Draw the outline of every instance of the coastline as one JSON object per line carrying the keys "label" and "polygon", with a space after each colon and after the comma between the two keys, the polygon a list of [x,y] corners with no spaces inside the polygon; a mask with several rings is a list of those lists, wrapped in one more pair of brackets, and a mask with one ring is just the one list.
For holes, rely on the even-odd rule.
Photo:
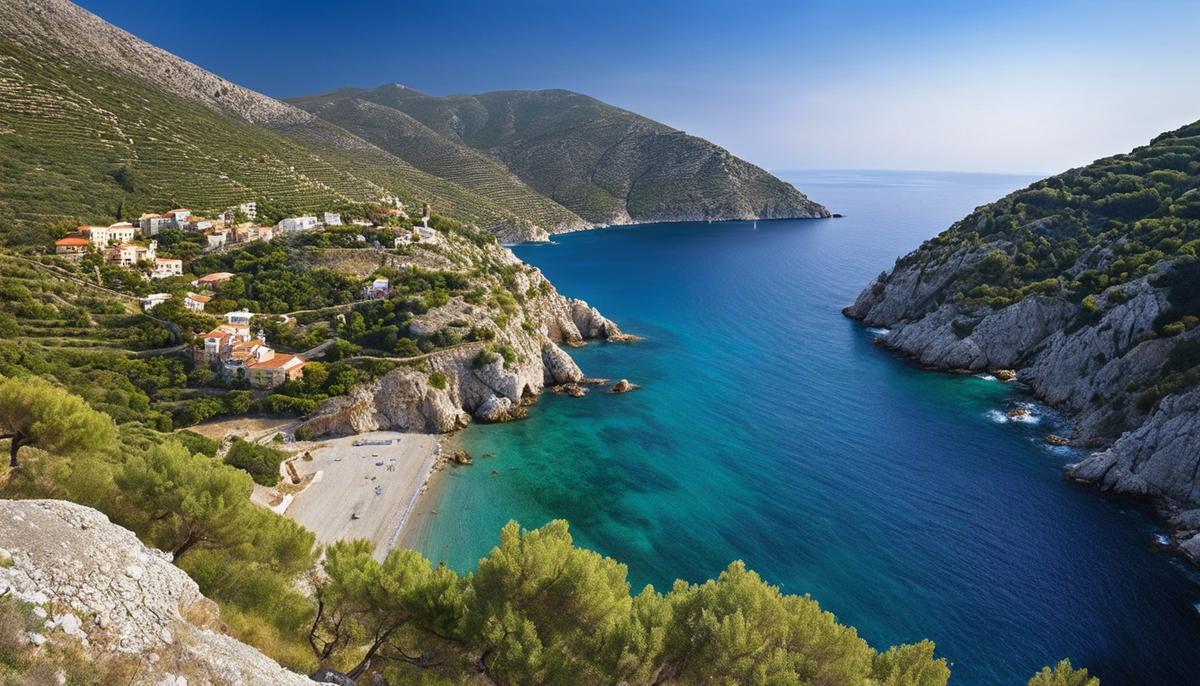
{"label": "coastline", "polygon": [[380,431],[298,445],[297,453],[305,456],[291,463],[301,478],[312,477],[306,487],[296,494],[287,507],[285,514],[315,533],[320,544],[365,537],[374,544],[376,556],[382,558],[401,536],[407,522],[439,460],[441,438],[436,435]]}
{"label": "coastline", "polygon": [[[434,517],[440,516],[435,507],[445,486],[445,477],[442,473],[455,464],[448,457],[462,448],[461,432],[468,428],[445,435],[438,438],[438,452],[422,484],[416,491],[403,520],[399,524],[390,545],[391,548],[408,549],[424,553]],[[460,465],[468,468],[474,465]]]}
{"label": "coastline", "polygon": [[[1051,398],[1030,374],[1027,365],[1015,365],[1014,378],[1002,383],[1020,383],[1034,401],[1058,416],[1070,429],[1070,437],[1063,446],[1077,452],[1073,461],[1062,466],[1061,471],[1064,479],[1088,488],[1105,497],[1146,506],[1166,534],[1167,543],[1157,542],[1194,568],[1200,568],[1200,519],[1195,513],[1200,512],[1195,506],[1162,493],[1115,488],[1105,481],[1108,469],[1099,476],[1081,473],[1081,469],[1089,460],[1109,453],[1128,435],[1136,434],[1142,427],[1127,430],[1115,438],[1100,439],[1086,435],[1086,409],[1072,408],[1065,401]],[[853,305],[842,308],[842,315],[874,335],[874,344],[886,350],[898,360],[927,372],[970,375],[991,374],[987,369],[983,371],[924,362],[920,354],[888,340],[887,336],[895,330],[889,325],[869,323],[852,311]]]}

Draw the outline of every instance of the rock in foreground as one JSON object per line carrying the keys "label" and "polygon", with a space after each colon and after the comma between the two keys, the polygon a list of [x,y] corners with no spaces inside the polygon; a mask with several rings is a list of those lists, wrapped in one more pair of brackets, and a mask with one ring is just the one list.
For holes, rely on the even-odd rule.
{"label": "rock in foreground", "polygon": [[286,670],[265,655],[223,633],[217,606],[201,594],[197,585],[162,552],[145,547],[133,533],[110,522],[103,514],[87,507],[56,500],[0,501],[0,545],[11,561],[0,565],[0,593],[34,605],[34,617],[46,616],[46,628],[29,634],[32,642],[78,641],[88,654],[124,653],[146,661],[134,684],[150,686],[161,684],[273,686],[304,686],[314,683],[306,677]]}

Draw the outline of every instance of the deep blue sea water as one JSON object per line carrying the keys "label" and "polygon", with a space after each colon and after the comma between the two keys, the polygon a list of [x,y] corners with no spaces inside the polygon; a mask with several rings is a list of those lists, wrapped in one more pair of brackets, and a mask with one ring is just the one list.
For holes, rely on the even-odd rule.
{"label": "deep blue sea water", "polygon": [[517,255],[542,268],[562,292],[588,300],[644,341],[634,345],[594,344],[573,353],[587,374],[641,383],[637,392],[616,396],[595,391],[581,400],[547,394],[523,422],[470,428],[462,437],[477,463],[445,472],[421,546],[430,557],[467,570],[494,544],[499,528],[512,517],[528,528],[562,516],[570,521],[576,542],[627,562],[635,590],[647,582],[665,590],[675,577],[699,582],[738,558],[789,593],[809,593],[878,647],[930,637],[952,664],[954,685],[1022,684],[1040,666],[1068,656],[1102,678],[1104,686],[1200,683],[1200,586],[1194,573],[1154,545],[1155,522],[1144,509],[1063,480],[1061,466],[1073,457],[1042,442],[1058,421],[1045,412],[1037,424],[1003,422],[1003,410],[1028,398],[997,381],[920,371],[872,344],[872,333],[839,314],[874,275],[975,207],[1033,180],[1014,176],[887,172],[804,172],[783,176],[845,218],[829,220],[654,225],[601,230],[558,237],[556,245],[519,247]]}

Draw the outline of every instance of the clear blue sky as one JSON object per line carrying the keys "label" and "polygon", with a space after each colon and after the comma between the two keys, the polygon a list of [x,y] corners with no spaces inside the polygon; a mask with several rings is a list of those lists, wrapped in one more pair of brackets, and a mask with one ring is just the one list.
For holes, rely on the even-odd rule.
{"label": "clear blue sky", "polygon": [[83,6],[138,36],[236,82],[279,98],[351,86],[397,82],[434,94],[559,87],[583,92],[712,140],[767,168],[873,168],[1053,172],[1141,144],[1157,133],[1200,119],[1200,2],[1182,0],[1035,2],[765,1],[581,0],[414,2],[391,0],[286,1],[80,0]]}

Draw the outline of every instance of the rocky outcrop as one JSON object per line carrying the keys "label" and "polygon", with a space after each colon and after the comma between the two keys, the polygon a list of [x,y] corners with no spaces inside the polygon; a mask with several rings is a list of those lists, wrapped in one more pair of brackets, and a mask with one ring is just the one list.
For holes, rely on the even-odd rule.
{"label": "rocky outcrop", "polygon": [[[582,346],[587,340],[616,341],[636,340],[586,302],[561,296],[538,270],[522,263],[510,250],[496,246],[469,246],[448,235],[444,254],[426,250],[412,257],[429,260],[423,267],[431,269],[464,268],[445,256],[452,252],[457,259],[471,258],[505,273],[504,291],[522,296],[520,305],[501,312],[480,303],[472,304],[460,296],[409,321],[408,335],[424,339],[446,331],[489,331],[492,339],[464,343],[418,358],[403,359],[398,367],[373,382],[354,389],[348,396],[332,399],[305,420],[303,427],[314,436],[354,433],[385,429],[443,434],[466,426],[469,421],[498,422],[524,417],[530,403],[547,388],[570,388],[586,381],[583,372],[561,345]],[[484,282],[473,270],[480,289],[497,289],[501,284]]]}
{"label": "rocky outcrop", "polygon": [[1102,292],[1091,309],[1059,297],[1032,295],[1001,309],[963,307],[959,302],[941,302],[946,286],[954,281],[959,267],[976,263],[980,255],[996,249],[996,243],[982,248],[965,248],[954,254],[927,250],[926,259],[902,258],[893,272],[879,276],[844,313],[867,324],[889,329],[879,337],[879,343],[934,369],[981,371],[1000,368],[1013,369],[1041,400],[1070,415],[1074,421],[1073,444],[1101,449],[1068,469],[1069,475],[1107,490],[1155,499],[1170,512],[1200,503],[1200,391],[1192,388],[1165,398],[1151,409],[1134,400],[1158,381],[1178,346],[1200,341],[1200,327],[1172,337],[1159,337],[1154,326],[1171,306],[1168,288],[1158,285],[1179,265],[1163,262],[1152,273]]}
{"label": "rocky outcrop", "polygon": [[254,649],[223,633],[217,606],[202,595],[195,582],[169,561],[168,555],[141,545],[133,533],[110,522],[102,513],[73,503],[50,500],[10,501],[0,501],[0,548],[6,561],[0,565],[0,593],[34,605],[34,616],[44,618],[44,625],[30,632],[30,642],[76,642],[91,654],[125,653],[145,662],[134,684],[243,684],[247,686],[302,686],[313,683],[307,678],[287,670]]}

